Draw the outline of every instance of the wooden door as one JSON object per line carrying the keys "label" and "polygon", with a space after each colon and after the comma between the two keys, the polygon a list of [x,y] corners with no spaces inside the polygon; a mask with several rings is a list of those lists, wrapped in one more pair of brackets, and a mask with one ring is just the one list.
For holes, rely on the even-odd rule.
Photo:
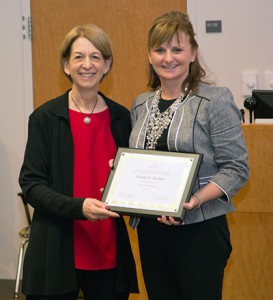
{"label": "wooden door", "polygon": [[[134,97],[147,89],[147,66],[146,43],[147,31],[155,17],[170,10],[179,10],[186,11],[186,0],[98,0],[31,0],[32,31],[33,35],[32,44],[33,66],[34,106],[37,107],[48,100],[61,94],[70,87],[70,82],[64,77],[59,65],[59,50],[62,40],[67,32],[75,26],[90,23],[95,23],[107,32],[112,42],[114,57],[114,63],[111,71],[104,80],[100,89],[109,97],[130,108]],[[131,295],[129,300],[145,300],[147,297],[143,281],[139,256],[137,235],[132,229],[128,228],[129,233],[137,266],[140,291],[140,295]]]}

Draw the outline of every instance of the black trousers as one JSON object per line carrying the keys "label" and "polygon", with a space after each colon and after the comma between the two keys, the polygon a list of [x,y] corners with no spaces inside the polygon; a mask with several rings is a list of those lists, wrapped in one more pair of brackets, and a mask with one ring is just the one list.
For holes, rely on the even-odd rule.
{"label": "black trousers", "polygon": [[164,300],[168,299],[177,300],[220,300],[222,295],[222,286],[224,270],[232,249],[230,242],[230,236],[227,221],[225,216],[219,217],[195,224],[180,226],[168,226],[151,219],[142,219],[138,227],[138,234],[143,274],[149,300]]}
{"label": "black trousers", "polygon": [[87,271],[83,270],[76,270],[77,274],[78,286],[78,291],[70,293],[58,295],[26,295],[26,300],[77,300],[80,288],[83,292],[85,300],[126,300],[130,297],[128,293],[116,293],[116,272],[115,268],[110,270]]}

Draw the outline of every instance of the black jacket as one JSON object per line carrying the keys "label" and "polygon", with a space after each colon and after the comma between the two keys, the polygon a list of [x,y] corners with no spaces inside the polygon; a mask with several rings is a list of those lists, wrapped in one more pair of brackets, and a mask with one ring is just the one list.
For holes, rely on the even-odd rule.
{"label": "black jacket", "polygon": [[[76,278],[74,266],[73,235],[73,220],[85,219],[82,212],[82,206],[84,199],[76,199],[72,197],[73,193],[73,141],[69,123],[68,92],[42,105],[30,115],[28,137],[24,160],[20,175],[19,182],[27,200],[34,208],[30,240],[25,256],[23,278],[23,293],[28,294],[52,295],[67,293],[76,290]],[[125,222],[122,217],[116,220],[118,261],[117,272],[117,290],[127,292],[138,292],[135,266]],[[111,117],[111,130],[117,146],[127,147],[131,128],[129,111],[124,107],[118,104],[101,94],[109,108]]]}

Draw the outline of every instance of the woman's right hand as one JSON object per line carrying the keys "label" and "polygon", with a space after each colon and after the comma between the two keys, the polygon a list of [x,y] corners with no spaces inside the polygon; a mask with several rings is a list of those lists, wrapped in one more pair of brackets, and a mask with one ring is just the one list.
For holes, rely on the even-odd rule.
{"label": "woman's right hand", "polygon": [[111,211],[109,211],[107,206],[102,202],[96,199],[92,198],[86,198],[83,203],[83,214],[85,217],[87,219],[91,221],[96,221],[100,219],[101,220],[105,219],[109,217],[117,218],[120,216],[116,213]]}

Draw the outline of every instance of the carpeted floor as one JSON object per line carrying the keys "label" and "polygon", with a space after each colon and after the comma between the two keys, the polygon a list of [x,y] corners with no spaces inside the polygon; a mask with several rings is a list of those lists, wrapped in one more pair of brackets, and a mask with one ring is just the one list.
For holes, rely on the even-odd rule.
{"label": "carpeted floor", "polygon": [[[0,300],[13,300],[14,299],[12,295],[11,297],[6,296],[8,297],[4,296],[0,296]],[[20,300],[25,300],[25,297],[21,296],[18,298],[16,299]]]}
{"label": "carpeted floor", "polygon": [[[9,280],[1,279],[0,282],[0,300],[13,300],[14,298],[14,292],[15,284],[15,280]],[[19,298],[18,296],[17,300],[25,300],[25,297],[20,293],[19,294]],[[21,292],[21,288],[20,286],[20,290]]]}
{"label": "carpeted floor", "polygon": [[[15,281],[13,280],[0,280],[0,300],[14,300],[14,293]],[[17,300],[25,300],[25,296],[20,293],[19,294],[19,298],[18,296]],[[81,293],[80,294],[78,300],[84,300],[84,299]],[[21,288],[20,286],[20,290],[21,292]]]}

